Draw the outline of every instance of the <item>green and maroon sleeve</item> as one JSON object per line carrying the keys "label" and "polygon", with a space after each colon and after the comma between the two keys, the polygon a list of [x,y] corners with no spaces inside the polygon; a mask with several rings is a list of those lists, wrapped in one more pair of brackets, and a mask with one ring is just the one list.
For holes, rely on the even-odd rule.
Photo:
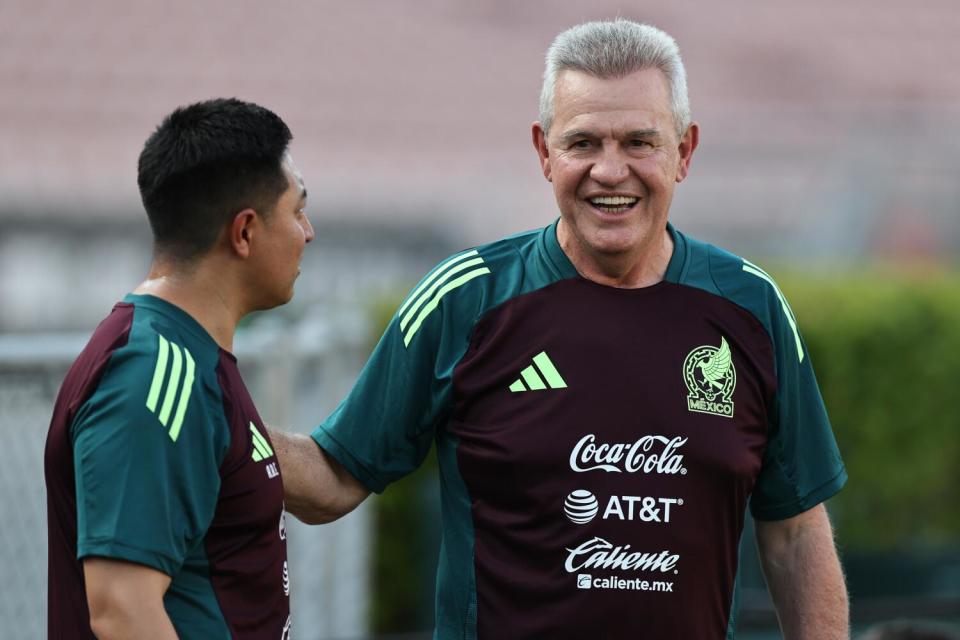
{"label": "green and maroon sleeve", "polygon": [[312,438],[370,490],[381,493],[388,484],[416,469],[428,453],[437,430],[449,413],[454,368],[466,350],[473,325],[484,305],[484,281],[490,277],[491,268],[476,249],[453,256],[436,267],[412,291],[394,316],[352,390],[325,422],[314,430]]}
{"label": "green and maroon sleeve", "polygon": [[221,484],[218,469],[227,449],[229,437],[216,401],[208,396],[216,392],[203,378],[201,371],[213,367],[203,359],[209,357],[152,331],[137,330],[136,324],[128,344],[113,354],[97,389],[78,410],[71,428],[74,452],[77,501],[78,557],[98,556],[126,560],[149,566],[174,576],[188,553],[201,540],[213,516]]}

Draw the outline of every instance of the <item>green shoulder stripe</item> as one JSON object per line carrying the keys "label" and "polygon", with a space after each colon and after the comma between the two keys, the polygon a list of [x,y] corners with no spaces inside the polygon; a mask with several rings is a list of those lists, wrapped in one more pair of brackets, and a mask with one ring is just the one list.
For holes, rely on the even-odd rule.
{"label": "green shoulder stripe", "polygon": [[168,359],[169,347],[169,343],[162,335],[158,334],[159,347],[157,360],[151,386],[148,395],[146,402],[146,406],[151,412],[155,412],[164,379]]}
{"label": "green shoulder stripe", "polygon": [[801,363],[804,358],[804,352],[795,317],[785,297],[782,293],[778,286],[768,274],[755,265],[744,259],[742,268],[744,272],[751,274],[762,279],[771,285],[775,292],[780,302],[787,320],[793,333],[799,360]]}
{"label": "green shoulder stripe", "polygon": [[[427,296],[436,291],[432,299],[421,308],[419,313],[411,325],[407,327],[404,336],[404,345],[409,346],[410,342],[421,326],[426,317],[437,308],[442,298],[447,294],[477,277],[491,273],[490,269],[485,267],[474,269],[455,279],[448,279],[464,268],[484,263],[481,257],[467,262],[472,264],[459,267],[448,272],[434,283],[431,287],[414,305],[409,311],[405,319],[408,320]],[[405,329],[405,321],[401,319],[401,330]]]}
{"label": "green shoulder stripe", "polygon": [[186,363],[186,372],[180,397],[177,410],[172,424],[169,433],[170,438],[175,442],[179,435],[192,392],[195,375],[195,362],[189,350],[184,347],[183,349]]}
{"label": "green shoulder stripe", "polygon": [[[151,385],[148,392],[145,404],[148,410],[156,415],[162,425],[169,428],[169,437],[175,442],[179,435],[189,403],[195,381],[196,369],[195,361],[189,350],[165,339],[162,335],[158,334],[158,354]],[[170,371],[166,370],[170,361]],[[163,392],[163,402],[159,401]],[[179,392],[179,401],[176,400]]]}
{"label": "green shoulder stripe", "polygon": [[[462,270],[462,266],[451,271],[455,266],[468,258],[478,255],[478,251],[475,249],[452,257],[438,266],[431,275],[424,279],[422,283],[411,293],[397,312],[401,319],[401,328],[405,329],[412,316],[437,287],[451,275]],[[410,313],[406,313],[409,308]]]}

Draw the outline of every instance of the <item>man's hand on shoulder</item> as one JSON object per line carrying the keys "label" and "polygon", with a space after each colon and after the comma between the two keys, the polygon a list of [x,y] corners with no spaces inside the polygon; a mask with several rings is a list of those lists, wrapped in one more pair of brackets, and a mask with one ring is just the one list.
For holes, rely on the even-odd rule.
{"label": "man's hand on shoulder", "polygon": [[286,510],[307,524],[322,524],[338,519],[355,508],[371,493],[337,461],[327,453],[309,436],[291,433],[268,427],[269,432],[280,466],[283,481]]}
{"label": "man's hand on shoulder", "polygon": [[169,576],[153,568],[125,561],[96,557],[88,557],[83,560],[84,579],[90,616],[90,627],[99,640],[123,640],[127,639],[158,640],[176,640],[177,634],[164,608],[163,597],[171,581]]}

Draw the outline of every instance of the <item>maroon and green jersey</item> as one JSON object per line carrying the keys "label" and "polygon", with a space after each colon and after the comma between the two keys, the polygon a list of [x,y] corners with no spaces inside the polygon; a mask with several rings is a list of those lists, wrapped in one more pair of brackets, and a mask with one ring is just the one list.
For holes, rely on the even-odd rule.
{"label": "maroon and green jersey", "polygon": [[312,437],[371,490],[378,492],[418,466],[435,440],[441,473],[443,538],[437,578],[437,637],[442,639],[617,638],[721,639],[733,636],[739,541],[748,504],[758,520],[785,519],[811,508],[840,490],[846,478],[806,349],[789,306],[769,276],[752,263],[668,229],[676,245],[664,281],[642,289],[616,289],[581,278],[558,245],[555,224],[453,256],[430,273],[404,301],[350,394]]}
{"label": "maroon and green jersey", "polygon": [[279,640],[289,636],[289,589],[284,522],[282,479],[267,432],[240,376],[235,358],[220,347],[192,317],[173,305],[152,296],[128,295],[98,327],[65,378],[56,402],[45,451],[48,518],[48,637],[54,640],[92,637],[81,559],[93,556],[147,565],[172,577],[163,604],[181,639]]}

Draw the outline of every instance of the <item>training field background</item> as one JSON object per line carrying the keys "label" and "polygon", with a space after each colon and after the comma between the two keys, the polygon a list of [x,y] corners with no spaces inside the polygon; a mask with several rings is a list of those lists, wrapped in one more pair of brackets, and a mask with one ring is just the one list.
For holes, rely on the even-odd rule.
{"label": "training field background", "polygon": [[[181,103],[233,95],[268,106],[284,118],[294,133],[292,153],[306,181],[317,240],[308,247],[293,303],[249,319],[238,333],[236,355],[264,419],[302,433],[311,430],[349,389],[382,323],[412,283],[448,253],[551,222],[558,213],[531,144],[545,50],[558,31],[584,20],[622,16],[655,24],[677,37],[686,64],[694,119],[701,124],[701,143],[688,178],[678,189],[670,217],[685,232],[747,256],[779,278],[805,330],[852,480],[831,507],[850,584],[856,633],[897,618],[956,626],[960,618],[960,423],[956,385],[960,377],[960,45],[960,4],[954,0],[660,1],[505,0],[368,2],[124,1],[3,0],[0,4],[0,444],[0,637],[45,637],[46,536],[42,451],[53,398],[67,366],[113,303],[144,278],[150,257],[150,238],[136,189],[136,160],[143,142],[163,116]],[[296,639],[429,638],[438,523],[437,485],[429,467],[331,526],[289,528]],[[748,530],[743,549],[742,639],[777,638]]]}

